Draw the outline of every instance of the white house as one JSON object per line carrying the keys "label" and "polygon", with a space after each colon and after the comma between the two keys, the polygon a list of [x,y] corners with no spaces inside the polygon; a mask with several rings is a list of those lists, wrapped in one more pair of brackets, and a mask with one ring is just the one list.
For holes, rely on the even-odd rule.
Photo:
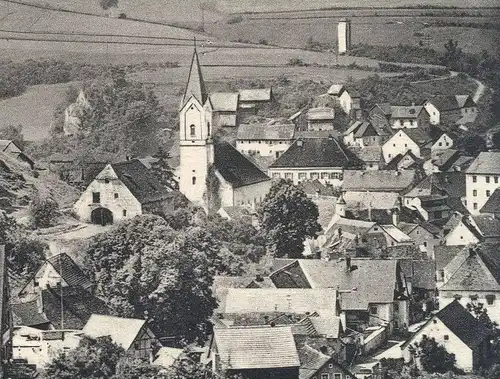
{"label": "white house", "polygon": [[445,348],[447,352],[455,355],[456,363],[457,368],[470,372],[479,367],[483,364],[490,354],[489,345],[490,331],[461,305],[457,301],[453,301],[437,313],[418,329],[401,347],[405,361],[406,363],[416,359],[418,365],[418,358],[413,357],[412,350],[416,343],[420,342],[424,339],[434,339],[437,343]]}
{"label": "white house", "polygon": [[212,106],[212,119],[214,128],[223,127],[234,127],[238,126],[238,113],[239,93],[211,93],[210,96],[210,102]]}
{"label": "white house", "polygon": [[426,132],[419,128],[414,128],[412,129],[401,129],[399,130],[383,144],[382,149],[385,162],[390,162],[395,157],[400,154],[403,155],[410,150],[417,158],[422,158],[430,153],[430,149],[425,146],[433,139]]}
{"label": "white house", "polygon": [[339,98],[339,102],[341,107],[346,114],[350,115],[352,111],[358,112],[361,110],[360,99],[360,95],[355,89],[343,87],[340,94]]}
{"label": "white house", "polygon": [[[200,66],[196,49],[193,55],[187,86],[180,106],[180,145],[179,190],[192,202],[207,209],[213,207],[243,205],[254,205],[262,200],[269,190],[271,182],[269,177],[227,142],[214,143],[212,121],[213,109],[207,93]],[[259,92],[255,94],[240,91],[240,104],[243,99],[248,99],[247,106],[260,101]],[[214,184],[210,189],[207,183]]]}
{"label": "white house", "polygon": [[436,140],[435,138],[431,146],[431,151],[432,153],[437,151],[449,149],[452,149],[454,146],[456,138],[454,134],[449,132],[443,132]]}
{"label": "white house", "polygon": [[419,128],[427,130],[429,125],[428,124],[429,116],[427,112],[423,106],[411,105],[413,106],[391,106],[391,111],[390,124],[393,129],[409,128],[411,129],[415,128]]}
{"label": "white house", "polygon": [[292,180],[294,184],[309,180],[318,180],[324,184],[330,184],[334,186],[341,186],[343,179],[343,173],[345,168],[354,168],[363,166],[361,161],[351,152],[340,144],[335,138],[330,136],[326,138],[301,138],[296,140],[285,153],[282,154],[274,163],[269,166],[269,175],[274,179],[282,178],[288,180]]}
{"label": "white house", "polygon": [[464,246],[479,243],[482,237],[473,219],[467,215],[463,215],[458,212],[457,211],[443,227],[444,233],[443,241],[445,245],[454,246]]}
{"label": "white house", "polygon": [[165,211],[171,208],[173,191],[160,183],[152,172],[147,169],[139,160],[135,159],[115,164],[108,164],[91,182],[74,205],[73,209],[80,219],[85,222],[104,225],[146,213],[159,212]]}
{"label": "white house", "polygon": [[425,101],[424,106],[430,117],[430,123],[434,125],[443,124],[464,124],[474,122],[477,116],[477,106],[476,104],[470,95],[440,95],[442,96],[437,96]]}
{"label": "white house", "polygon": [[0,152],[1,152],[16,160],[29,168],[34,169],[35,163],[31,158],[27,156],[23,150],[12,140],[0,140]]}
{"label": "white house", "polygon": [[374,126],[371,122],[365,121],[356,121],[350,125],[350,126],[343,134],[344,143],[348,146],[357,146],[361,147],[374,146],[382,146],[385,141],[389,137],[389,133],[378,127]]}
{"label": "white house", "polygon": [[500,183],[499,179],[500,175],[500,152],[481,152],[468,168],[466,172],[466,192],[467,208],[470,213],[474,215],[477,215],[495,190],[500,187]]}
{"label": "white house", "polygon": [[236,148],[240,153],[251,156],[254,155],[277,158],[289,148],[293,141],[295,130],[295,126],[291,124],[267,125],[261,124],[243,124],[238,127],[237,135]]}
{"label": "white house", "polygon": [[153,360],[153,349],[162,346],[154,334],[147,325],[146,320],[94,314],[93,313],[81,332],[85,335],[94,338],[109,336],[113,342],[119,345],[134,357],[136,358]]}

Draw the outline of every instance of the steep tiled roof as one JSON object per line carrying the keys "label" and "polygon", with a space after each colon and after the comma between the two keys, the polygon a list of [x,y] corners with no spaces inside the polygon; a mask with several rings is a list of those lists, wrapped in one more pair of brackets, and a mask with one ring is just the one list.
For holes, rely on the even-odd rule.
{"label": "steep tiled roof", "polygon": [[379,146],[367,146],[363,148],[353,148],[351,149],[354,154],[362,161],[366,163],[371,162],[381,162],[382,160],[382,148]]}
{"label": "steep tiled roof", "polygon": [[436,96],[428,101],[433,105],[440,111],[446,111],[459,109],[463,108],[468,103],[470,107],[475,105],[472,99],[469,95],[440,95]]}
{"label": "steep tiled roof", "polygon": [[461,251],[469,249],[463,246],[445,245],[434,245],[434,251],[436,266],[436,271],[443,270]]}
{"label": "steep tiled roof", "polygon": [[341,84],[334,84],[330,86],[327,93],[330,95],[340,95],[340,94],[342,91],[344,86]]}
{"label": "steep tiled roof", "polygon": [[500,152],[481,152],[478,156],[469,167],[466,172],[468,174],[496,174],[500,175]]}
{"label": "steep tiled roof", "polygon": [[238,129],[237,134],[237,139],[240,140],[292,140],[294,135],[295,129],[295,125],[291,124],[266,125],[262,124],[241,124]]}
{"label": "steep tiled roof", "polygon": [[234,188],[238,188],[270,180],[270,178],[231,145],[226,142],[220,142],[215,144],[214,156],[214,162],[215,166],[224,179],[231,184]]}
{"label": "steep tiled roof", "polygon": [[24,303],[12,304],[13,321],[15,326],[32,326],[30,327],[38,326],[51,323],[50,322],[43,313],[39,313],[38,305],[36,300]]}
{"label": "steep tiled roof", "polygon": [[285,288],[270,289],[238,288],[236,289],[228,289],[225,307],[220,313],[238,313],[261,312],[270,312],[272,311],[302,313],[324,310],[336,314],[336,293],[335,289],[331,288],[309,289]]}
{"label": "steep tiled roof", "polygon": [[130,318],[126,318],[97,314],[92,314],[82,330],[84,334],[90,337],[95,338],[107,336],[111,337],[112,341],[127,350],[128,350],[146,323],[146,320]]}
{"label": "steep tiled roof", "polygon": [[412,169],[416,167],[418,163],[419,163],[423,160],[417,157],[410,149],[403,154],[398,154],[390,161],[385,165],[384,170],[389,170]]}
{"label": "steep tiled roof", "polygon": [[455,300],[436,314],[435,317],[442,321],[450,331],[454,333],[459,338],[468,346],[472,348],[484,341],[489,336],[491,332],[456,300]]}
{"label": "steep tiled roof", "polygon": [[[103,301],[88,292],[80,287],[62,287],[63,301],[63,327],[67,329],[82,329],[92,314],[97,313],[109,314],[110,311]],[[42,297],[43,311],[47,318],[56,329],[61,329],[61,288],[57,289],[47,289],[42,291]]]}
{"label": "steep tiled roof", "polygon": [[376,136],[389,135],[386,131],[381,128],[375,126],[371,123],[367,121],[355,121],[342,135],[346,136],[354,132],[354,138],[361,138],[365,136]]}
{"label": "steep tiled roof", "polygon": [[390,224],[386,225],[380,225],[381,228],[392,238],[397,242],[400,243],[406,243],[413,242],[413,239],[406,234],[404,232],[394,225]]}
{"label": "steep tiled roof", "polygon": [[478,215],[476,216],[472,216],[473,219],[483,237],[487,238],[490,237],[500,237],[500,220],[494,216],[488,215]]}
{"label": "steep tiled roof", "polygon": [[422,146],[433,140],[431,136],[425,131],[423,129],[417,128],[406,128],[401,130],[403,132],[418,145]]}
{"label": "steep tiled roof", "polygon": [[423,106],[391,106],[391,117],[397,119],[414,119],[418,118],[418,117],[424,108]]}
{"label": "steep tiled roof", "polygon": [[471,248],[461,250],[447,265],[444,270],[450,274],[449,278],[440,289],[440,291],[500,291],[500,285],[497,278],[492,274],[499,268],[496,266],[488,267],[484,261],[481,250]]}
{"label": "steep tiled roof", "polygon": [[360,165],[359,159],[351,152],[340,144],[334,137],[330,138],[310,138],[300,139],[294,142],[287,151],[280,156],[269,168],[307,167],[329,167],[327,168],[355,167]]}
{"label": "steep tiled roof", "polygon": [[262,89],[247,89],[239,90],[240,101],[244,102],[263,101],[270,101],[272,96],[272,88],[264,88]]}
{"label": "steep tiled roof", "polygon": [[354,88],[349,86],[349,87],[344,86],[342,92],[346,91],[350,96],[352,98],[360,98],[360,93]]}
{"label": "steep tiled roof", "polygon": [[319,107],[317,108],[312,108],[308,110],[307,115],[307,119],[310,120],[333,120],[335,117],[335,112],[333,108],[323,107]]}
{"label": "steep tiled roof", "polygon": [[137,159],[133,159],[133,160],[112,164],[111,167],[121,181],[141,204],[146,204],[151,202],[160,201],[172,196],[172,193],[156,179],[155,175],[151,172]]}
{"label": "steep tiled roof", "polygon": [[372,192],[369,191],[365,192],[347,192],[343,195],[347,205],[347,209],[357,210],[362,210],[370,208],[373,210],[375,209],[390,210],[394,209],[397,205],[399,196],[397,192]]}
{"label": "steep tiled roof", "polygon": [[230,328],[224,329],[218,328],[214,330],[214,339],[220,360],[223,365],[233,370],[299,367],[300,363],[293,337],[291,327],[281,326],[272,327],[266,326],[264,327],[250,327]]}
{"label": "steep tiled roof", "polygon": [[65,253],[62,253],[51,257],[46,260],[59,274],[67,284],[69,286],[79,286],[85,289],[91,288],[92,284],[90,280],[83,272],[77,264]]}
{"label": "steep tiled roof", "polygon": [[257,279],[255,276],[215,276],[214,281],[212,287],[212,292],[214,296],[219,302],[219,306],[222,310],[224,307],[227,293],[230,288],[271,288],[275,287],[269,277],[261,277]]}
{"label": "steep tiled roof", "polygon": [[434,290],[436,287],[436,281],[435,274],[436,268],[434,262],[429,260],[413,260],[413,269],[412,284],[415,288],[419,288],[429,290]]}
{"label": "steep tiled roof", "polygon": [[344,170],[344,180],[342,186],[343,192],[354,191],[360,192],[367,191],[392,192],[399,192],[411,185],[415,177],[415,171],[411,170],[395,171],[385,170],[375,171],[353,170]]}
{"label": "steep tiled roof", "polygon": [[461,198],[466,196],[465,181],[465,173],[461,172],[442,172],[438,173],[433,173],[423,179],[404,195],[408,197],[416,197],[429,196],[433,194],[435,188],[440,192],[442,191],[451,197]]}
{"label": "steep tiled roof", "polygon": [[309,379],[315,376],[318,371],[327,363],[332,359],[332,357],[322,353],[306,344],[304,344],[298,351],[301,366],[299,372],[299,379]]}
{"label": "steep tiled roof", "polygon": [[310,320],[315,330],[316,334],[323,336],[327,338],[339,338],[342,328],[341,318],[336,316],[330,315],[320,315],[316,317],[309,317]]}
{"label": "steep tiled roof", "polygon": [[207,97],[207,92],[203,78],[197,52],[196,53],[196,49],[193,54],[192,60],[191,64],[187,83],[183,98],[181,104],[181,109],[192,96],[196,98],[202,105],[206,103]]}
{"label": "steep tiled roof", "polygon": [[500,214],[500,188],[497,188],[493,193],[488,199],[481,209],[480,213]]}
{"label": "steep tiled roof", "polygon": [[212,105],[214,111],[227,112],[236,112],[238,107],[238,103],[239,95],[238,93],[210,93],[210,101]]}

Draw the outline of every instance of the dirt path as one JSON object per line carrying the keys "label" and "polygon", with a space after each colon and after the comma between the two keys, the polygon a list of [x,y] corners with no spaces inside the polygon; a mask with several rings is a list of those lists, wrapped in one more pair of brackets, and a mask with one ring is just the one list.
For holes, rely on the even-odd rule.
{"label": "dirt path", "polygon": [[474,103],[475,101],[476,105],[483,95],[486,87],[485,86],[482,82],[476,79],[472,79],[478,84],[478,87],[473,97]]}

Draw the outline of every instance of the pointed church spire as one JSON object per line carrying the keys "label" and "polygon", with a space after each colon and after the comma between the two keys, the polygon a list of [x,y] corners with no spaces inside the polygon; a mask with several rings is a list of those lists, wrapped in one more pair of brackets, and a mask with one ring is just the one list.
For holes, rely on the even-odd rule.
{"label": "pointed church spire", "polygon": [[208,97],[202,74],[196,47],[196,38],[194,38],[194,51],[191,63],[187,85],[184,94],[181,104],[181,108],[185,105],[188,100],[193,96],[203,105]]}

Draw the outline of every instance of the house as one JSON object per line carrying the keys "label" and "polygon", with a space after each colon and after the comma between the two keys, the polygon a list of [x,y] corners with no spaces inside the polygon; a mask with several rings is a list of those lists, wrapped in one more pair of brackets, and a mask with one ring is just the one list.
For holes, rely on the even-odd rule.
{"label": "house", "polygon": [[27,167],[31,169],[35,169],[35,163],[14,141],[10,140],[0,140],[0,151],[10,157],[14,159]]}
{"label": "house", "polygon": [[481,209],[480,208],[480,212],[481,214],[492,215],[496,217],[496,218],[500,218],[500,188],[497,188],[488,199]]}
{"label": "house", "polygon": [[92,180],[75,204],[73,208],[80,219],[85,222],[104,225],[145,213],[164,212],[172,208],[173,191],[162,185],[156,178],[154,174],[150,171],[137,159],[108,165]]}
{"label": "house", "polygon": [[43,289],[51,288],[56,289],[60,287],[79,287],[92,293],[93,286],[90,280],[83,272],[77,264],[65,253],[61,253],[50,257],[38,268],[18,293],[20,297],[32,295]]}
{"label": "house", "polygon": [[411,150],[409,150],[402,154],[398,154],[389,161],[383,168],[385,170],[394,170],[398,171],[407,170],[417,170],[421,171],[422,164],[423,160],[415,155]]}
{"label": "house", "polygon": [[347,115],[353,115],[357,120],[361,115],[361,110],[360,99],[361,97],[358,91],[353,88],[347,88],[344,86],[341,91],[339,98],[339,102],[341,107]]}
{"label": "house", "polygon": [[224,374],[235,375],[240,374],[249,379],[298,379],[300,363],[291,327],[287,326],[266,327],[247,327],[215,328],[209,347],[209,356],[212,371],[217,374]]}
{"label": "house", "polygon": [[399,154],[404,154],[410,150],[417,158],[423,158],[430,155],[430,147],[426,146],[432,141],[432,137],[422,129],[418,128],[407,129],[407,127],[399,130],[383,144],[382,149],[385,162],[389,162],[390,161]]}
{"label": "house", "polygon": [[328,95],[337,103],[341,102],[340,101],[340,95],[342,94],[344,87],[344,85],[342,84],[332,84],[329,88],[327,92]]}
{"label": "house", "polygon": [[238,113],[239,93],[211,93],[209,99],[212,105],[212,124],[214,128],[227,127],[238,127]]}
{"label": "house", "polygon": [[[180,163],[179,170],[179,190],[190,201],[206,210],[213,208],[241,205],[253,206],[262,200],[267,193],[271,185],[271,179],[230,144],[223,141],[213,142],[213,108],[209,99],[196,50],[193,55],[186,89],[182,99],[179,114],[180,121],[179,146]],[[242,100],[251,98],[256,102],[260,101],[259,90],[249,90],[256,95],[247,96],[247,92],[240,92],[240,105]]]}
{"label": "house", "polygon": [[385,141],[389,136],[389,133],[383,129],[375,126],[369,121],[354,121],[349,127],[343,134],[344,144],[348,146],[357,146],[361,147],[374,146],[382,146]]}
{"label": "house", "polygon": [[324,184],[330,184],[334,186],[340,186],[342,183],[344,170],[350,168],[361,167],[361,163],[354,154],[344,147],[333,137],[325,138],[302,138],[295,141],[286,152],[281,155],[269,168],[268,173],[274,179],[281,178],[292,181],[295,185],[306,180],[318,180]]}
{"label": "house", "polygon": [[417,128],[428,131],[429,127],[429,115],[424,107],[415,105],[407,106],[396,106],[392,105],[391,108],[390,126],[394,129],[403,129],[401,128],[410,129],[415,129]]}
{"label": "house", "polygon": [[416,176],[414,170],[392,171],[386,170],[374,171],[352,170],[344,170],[344,180],[342,186],[342,191],[345,193],[364,193],[368,192],[389,193],[399,193],[410,187],[414,183]]}
{"label": "house", "polygon": [[481,246],[477,247],[473,246],[461,250],[443,269],[443,284],[439,288],[439,305],[441,309],[456,300],[465,307],[469,303],[477,305],[482,304],[491,320],[495,322],[500,322],[500,271],[498,250],[493,246]]}
{"label": "house", "polygon": [[244,124],[239,126],[237,133],[236,149],[241,153],[250,156],[255,155],[269,157],[276,159],[289,148],[293,141],[295,130],[295,126],[291,124],[266,125],[262,124]]}
{"label": "house", "polygon": [[434,259],[434,247],[440,244],[441,240],[442,232],[440,228],[429,222],[413,223],[400,222],[397,226],[402,231],[411,238],[420,249],[427,254],[428,259]]}
{"label": "house", "polygon": [[445,307],[444,307],[429,320],[401,346],[405,362],[411,362],[414,358],[411,351],[415,344],[420,342],[425,338],[434,339],[437,343],[445,348],[447,352],[455,355],[456,363],[457,368],[469,372],[483,365],[490,354],[490,348],[489,344],[490,332],[484,325],[473,316],[457,301],[453,301]]}
{"label": "house", "polygon": [[1,245],[0,248],[0,334],[2,337],[0,341],[0,376],[4,374],[3,367],[5,367],[5,363],[9,362],[12,357],[12,337],[13,329],[11,308],[10,289],[9,291],[8,274],[7,263],[5,251],[5,246]]}
{"label": "house", "polygon": [[262,106],[266,104],[270,104],[275,101],[273,93],[272,88],[258,88],[256,89],[245,89],[239,90],[239,94],[238,111],[240,115],[249,115],[256,114],[258,109]]}
{"label": "house", "polygon": [[444,236],[443,241],[444,244],[450,246],[462,246],[479,243],[481,241],[482,237],[472,218],[459,212],[455,212],[445,225],[443,227]]}
{"label": "house", "polygon": [[452,212],[447,203],[448,199],[448,194],[436,185],[434,185],[431,181],[429,185],[420,184],[404,194],[403,201],[404,206],[410,209],[417,211],[424,220],[430,222],[444,223],[447,222]]}
{"label": "house", "polygon": [[[409,323],[408,314],[409,308],[405,290],[406,286],[404,276],[397,260],[361,259],[346,258],[342,260],[328,261],[315,259],[295,260],[273,272],[270,277],[277,288],[288,288],[337,289],[340,294],[340,308],[345,314],[347,327],[362,331],[369,326],[382,325],[389,325],[390,330]],[[385,275],[372,275],[376,272],[383,272]]]}
{"label": "house", "polygon": [[377,103],[371,108],[368,113],[368,117],[371,123],[375,126],[382,129],[388,129],[386,128],[393,129],[390,127],[390,123],[392,112],[391,103]]}
{"label": "house", "polygon": [[45,331],[26,326],[14,327],[13,340],[12,339],[13,348],[13,359],[26,362],[27,364],[34,365],[37,369],[41,369],[64,351],[74,349],[79,345],[81,338],[81,331],[69,330],[49,330]]}
{"label": "house", "polygon": [[436,283],[438,288],[442,285],[447,278],[445,278],[444,268],[463,250],[468,248],[468,246],[452,245],[436,245],[434,249],[434,258],[436,274]]}
{"label": "house", "polygon": [[13,316],[16,326],[28,326],[37,328],[43,330],[51,329],[62,330],[66,329],[79,330],[83,328],[93,313],[98,312],[102,314],[110,314],[111,312],[109,308],[104,301],[79,286],[74,287],[65,287],[41,289],[36,295],[22,300],[22,303],[12,305]]}
{"label": "house", "polygon": [[481,152],[472,163],[466,171],[466,203],[468,211],[472,214],[475,215],[479,214],[481,209],[496,189],[500,187],[500,183],[499,179],[500,175],[500,152]]}
{"label": "house", "polygon": [[382,168],[383,164],[382,148],[379,146],[368,146],[363,148],[351,147],[350,149],[358,158],[363,164],[363,170],[379,170]]}
{"label": "house", "polygon": [[408,286],[408,291],[415,299],[422,300],[427,299],[431,301],[425,305],[427,306],[426,312],[434,309],[434,300],[436,293],[435,262],[431,260],[400,259],[399,262]]}
{"label": "house", "polygon": [[454,133],[448,132],[440,132],[433,140],[433,141],[431,145],[431,153],[437,151],[449,149],[453,147],[454,147],[457,137]]}
{"label": "house", "polygon": [[96,338],[109,336],[113,342],[122,347],[126,352],[139,359],[148,359],[152,361],[156,348],[160,348],[161,344],[148,326],[146,320],[120,317],[97,314],[92,314],[82,330],[83,334],[92,338]]}
{"label": "house", "polygon": [[434,125],[442,124],[449,125],[457,124],[461,125],[474,122],[477,116],[477,106],[476,104],[470,95],[440,95],[427,100],[424,102],[424,106],[430,116],[430,123]]}
{"label": "house", "polygon": [[165,368],[169,368],[175,365],[181,357],[183,353],[183,349],[168,347],[161,347],[155,355],[152,365],[159,366]]}
{"label": "house", "polygon": [[454,172],[458,171],[463,172],[468,168],[474,159],[474,157],[465,156],[457,150],[452,149],[438,150],[431,151],[431,157],[425,161],[423,166],[424,170],[427,174],[431,174],[433,172]]}
{"label": "house", "polygon": [[316,378],[327,379],[354,379],[355,377],[349,370],[342,365],[333,357],[327,354],[327,351],[322,352],[306,344],[305,344],[298,349],[298,353],[300,362],[299,379],[311,379]]}
{"label": "house", "polygon": [[333,108],[325,107],[318,107],[316,108],[312,108],[308,110],[307,115],[307,120],[308,130],[333,130],[334,126],[335,112]]}

